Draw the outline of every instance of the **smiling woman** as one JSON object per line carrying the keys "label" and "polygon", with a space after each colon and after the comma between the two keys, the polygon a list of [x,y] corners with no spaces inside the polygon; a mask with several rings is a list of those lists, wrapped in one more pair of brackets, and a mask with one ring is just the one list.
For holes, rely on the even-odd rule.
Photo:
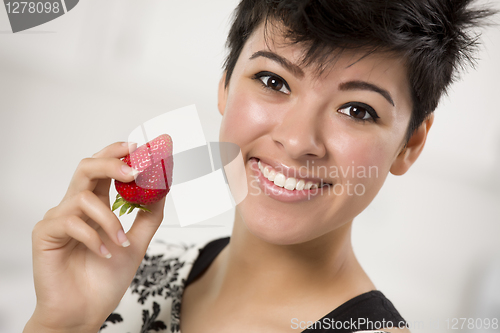
{"label": "smiling woman", "polygon": [[[265,38],[263,23],[247,41],[234,68],[229,86],[225,88],[221,83],[219,95],[219,109],[223,117],[219,141],[235,142],[240,146],[248,168],[247,172],[249,184],[255,178],[265,194],[250,196],[239,205],[235,227],[238,231],[239,216],[248,230],[269,242],[285,245],[303,243],[320,237],[337,238],[335,230],[350,223],[371,201],[379,190],[391,168],[407,169],[420,153],[431,120],[427,121],[419,140],[414,140],[408,145],[406,154],[400,154],[411,115],[411,98],[406,69],[401,59],[377,53],[364,57],[362,53],[346,53],[337,57],[335,63],[317,78],[309,67],[303,69],[296,65],[303,50],[300,45],[290,46],[273,34],[274,48],[268,52]],[[296,194],[280,188],[291,177],[297,179],[296,171],[309,162],[311,166],[305,178],[316,179],[316,183],[326,183],[344,187],[360,184],[365,190],[362,197],[346,195],[338,196],[331,192],[294,205],[289,204],[290,197],[307,199],[306,193]],[[379,178],[331,177],[323,170],[332,167],[345,169],[350,166],[379,169]],[[275,172],[274,185],[262,179],[262,173],[254,165],[258,162]],[[321,249],[328,258],[335,258],[329,249]],[[260,53],[269,56],[254,56]]]}
{"label": "smiling woman", "polygon": [[[299,1],[244,0],[239,4],[228,38],[229,53],[218,89],[218,109],[222,117],[219,140],[240,146],[245,168],[246,186],[253,191],[236,207],[232,236],[189,247],[168,246],[157,252],[152,249],[143,256],[162,219],[162,201],[149,207],[152,213],[139,212],[132,228],[126,235],[106,204],[110,177],[129,183],[134,177],[119,170],[123,163],[117,159],[128,153],[127,144],[113,144],[81,163],[61,204],[49,211],[33,232],[35,284],[39,303],[24,332],[59,331],[146,332],[150,331],[191,332],[321,332],[357,332],[374,330],[408,332],[406,321],[365,272],[356,258],[351,241],[352,222],[374,199],[389,174],[404,175],[421,154],[434,119],[433,112],[440,98],[454,78],[456,70],[472,57],[477,37],[468,30],[478,25],[492,11],[471,9],[467,0],[436,0],[372,1],[363,0]],[[113,258],[99,250],[105,242]]]}

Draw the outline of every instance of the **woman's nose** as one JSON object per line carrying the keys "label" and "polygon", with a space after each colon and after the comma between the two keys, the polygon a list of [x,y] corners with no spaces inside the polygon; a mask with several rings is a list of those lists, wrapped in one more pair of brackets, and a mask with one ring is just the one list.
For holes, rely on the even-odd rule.
{"label": "woman's nose", "polygon": [[284,114],[282,121],[273,128],[272,135],[273,140],[282,147],[291,158],[298,159],[305,157],[312,158],[310,157],[322,158],[326,153],[326,148],[321,138],[321,120],[318,116],[320,113],[304,105],[298,105]]}

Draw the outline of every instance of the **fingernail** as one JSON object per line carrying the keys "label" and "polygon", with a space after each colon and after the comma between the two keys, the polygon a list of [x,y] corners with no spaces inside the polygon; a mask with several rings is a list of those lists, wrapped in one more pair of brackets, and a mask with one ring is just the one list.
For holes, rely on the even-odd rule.
{"label": "fingernail", "polygon": [[103,256],[108,259],[112,257],[111,253],[109,251],[103,243],[100,248],[100,251]]}
{"label": "fingernail", "polygon": [[133,142],[124,142],[123,141],[122,146],[127,147],[135,145],[137,145],[137,143]]}
{"label": "fingernail", "polygon": [[125,175],[130,176],[134,176],[134,177],[139,174],[139,171],[127,165],[122,165],[122,171]]}
{"label": "fingernail", "polygon": [[123,230],[119,230],[117,234],[117,237],[120,244],[124,247],[128,247],[130,244],[130,243],[125,234]]}

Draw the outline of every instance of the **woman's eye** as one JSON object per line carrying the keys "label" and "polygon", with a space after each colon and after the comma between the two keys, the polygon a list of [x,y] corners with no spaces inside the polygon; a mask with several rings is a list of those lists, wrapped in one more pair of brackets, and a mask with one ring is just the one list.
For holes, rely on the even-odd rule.
{"label": "woman's eye", "polygon": [[339,109],[338,112],[345,114],[357,120],[361,120],[365,121],[368,120],[373,119],[374,122],[378,118],[379,118],[377,114],[374,109],[367,105],[359,105],[358,103],[354,104],[350,104],[346,105]]}
{"label": "woman's eye", "polygon": [[270,73],[259,73],[254,77],[257,79],[261,81],[265,88],[275,90],[273,91],[281,92],[288,95],[290,92],[289,88],[285,80],[278,76]]}

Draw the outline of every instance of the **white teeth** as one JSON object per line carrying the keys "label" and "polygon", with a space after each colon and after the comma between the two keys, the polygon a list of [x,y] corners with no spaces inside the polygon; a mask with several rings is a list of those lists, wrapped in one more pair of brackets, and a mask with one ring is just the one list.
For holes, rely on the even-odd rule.
{"label": "white teeth", "polygon": [[303,180],[298,180],[293,177],[286,178],[282,173],[278,173],[273,169],[269,166],[263,167],[259,160],[258,165],[261,172],[263,173],[264,177],[273,182],[277,187],[283,187],[288,190],[303,190],[303,189],[307,190],[312,189],[319,188],[319,183],[314,183],[310,181],[306,182]]}
{"label": "white teeth", "polygon": [[274,183],[275,185],[280,187],[284,187],[286,179],[286,178],[283,174],[279,173],[277,173],[275,179],[274,178]]}
{"label": "white teeth", "polygon": [[295,178],[291,177],[286,179],[284,187],[285,188],[289,190],[294,190],[296,186],[297,182],[297,180]]}
{"label": "white teeth", "polygon": [[270,171],[267,178],[271,181],[274,181],[277,174],[275,170],[274,169],[270,169],[272,170]]}
{"label": "white teeth", "polygon": [[263,169],[263,173],[266,178],[268,177],[270,172],[269,173],[269,168],[267,167]]}

